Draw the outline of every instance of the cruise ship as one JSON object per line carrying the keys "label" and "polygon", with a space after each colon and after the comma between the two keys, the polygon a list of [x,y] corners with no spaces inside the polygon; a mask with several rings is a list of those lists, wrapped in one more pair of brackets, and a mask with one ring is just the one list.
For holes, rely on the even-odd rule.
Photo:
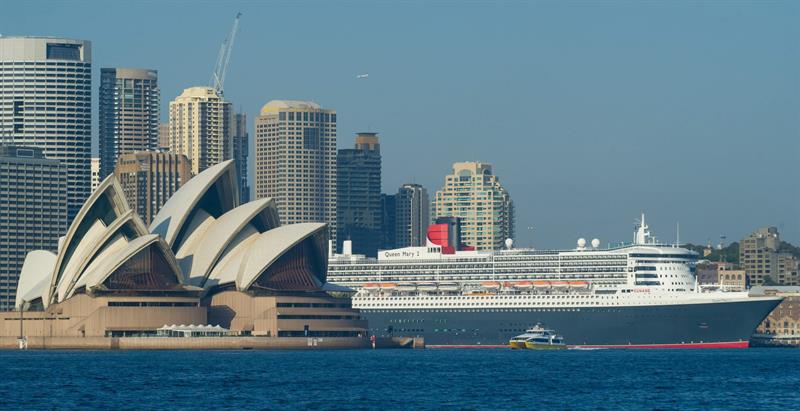
{"label": "cruise ship", "polygon": [[702,292],[695,279],[696,253],[678,246],[659,243],[652,237],[642,214],[631,243],[601,248],[599,240],[578,240],[577,247],[571,250],[514,249],[512,240],[506,242],[506,249],[492,252],[459,249],[458,230],[443,224],[429,227],[427,246],[380,251],[376,259],[352,254],[350,242],[345,242],[343,254],[329,254],[328,281],[355,289],[353,304],[368,321],[371,334],[378,336],[408,336],[423,337],[428,348],[507,347],[508,340],[537,324],[558,331],[568,346],[578,348],[747,348],[754,329],[781,301],[781,297],[754,297],[745,292]]}

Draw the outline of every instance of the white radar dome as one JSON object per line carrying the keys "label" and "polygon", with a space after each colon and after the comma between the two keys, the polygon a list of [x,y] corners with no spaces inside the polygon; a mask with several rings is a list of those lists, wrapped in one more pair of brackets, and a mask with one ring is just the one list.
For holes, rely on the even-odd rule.
{"label": "white radar dome", "polygon": [[508,237],[505,241],[505,245],[507,249],[511,249],[513,245],[513,239],[509,238]]}
{"label": "white radar dome", "polygon": [[596,238],[591,241],[592,248],[598,248],[600,245],[600,240]]}
{"label": "white radar dome", "polygon": [[577,242],[578,247],[580,248],[584,248],[586,245],[586,240],[583,238],[579,238]]}

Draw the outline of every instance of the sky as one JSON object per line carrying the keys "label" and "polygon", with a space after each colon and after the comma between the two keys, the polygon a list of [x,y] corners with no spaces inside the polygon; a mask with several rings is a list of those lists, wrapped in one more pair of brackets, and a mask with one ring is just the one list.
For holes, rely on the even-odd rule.
{"label": "sky", "polygon": [[383,192],[394,192],[405,182],[424,184],[432,197],[456,161],[489,162],[515,202],[517,245],[569,249],[578,237],[599,238],[602,243],[631,240],[634,221],[643,211],[654,234],[662,241],[675,242],[678,224],[682,243],[733,242],[761,226],[776,225],[785,241],[800,242],[800,3],[791,1],[637,2],[630,1],[520,2],[339,2],[293,1],[289,2],[79,1],[6,1],[0,19],[2,35],[48,35],[92,40],[95,138],[100,67],[136,67],[158,69],[162,98],[162,120],[167,120],[168,103],[186,87],[208,84],[219,49],[238,11],[243,13],[225,85],[225,97],[249,116],[251,140],[254,120],[261,106],[273,99],[309,99],[338,112],[338,147],[351,147],[356,131],[379,132],[383,160]]}

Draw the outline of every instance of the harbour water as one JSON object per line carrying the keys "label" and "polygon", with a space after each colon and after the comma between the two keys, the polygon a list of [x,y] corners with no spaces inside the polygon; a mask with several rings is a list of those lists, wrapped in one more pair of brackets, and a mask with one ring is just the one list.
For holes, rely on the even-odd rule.
{"label": "harbour water", "polygon": [[796,409],[800,400],[800,350],[784,349],[702,350],[613,350],[517,351],[498,349],[476,350],[359,350],[319,351],[0,351],[0,409],[158,409],[219,408],[269,409],[637,409]]}

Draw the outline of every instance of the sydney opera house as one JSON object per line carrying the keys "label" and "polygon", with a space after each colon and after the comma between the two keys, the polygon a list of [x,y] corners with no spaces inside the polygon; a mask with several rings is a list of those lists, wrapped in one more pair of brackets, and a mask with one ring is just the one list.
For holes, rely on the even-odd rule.
{"label": "sydney opera house", "polygon": [[0,331],[4,337],[118,337],[155,335],[159,328],[172,324],[211,325],[223,327],[233,336],[361,338],[367,325],[351,307],[347,290],[326,283],[327,226],[321,223],[281,225],[275,203],[270,199],[261,199],[240,205],[234,163],[227,161],[207,169],[187,182],[165,203],[148,228],[129,206],[121,188],[113,175],[104,180],[83,206],[59,244],[57,253],[35,251],[28,253],[21,272],[16,299],[17,311],[0,314],[4,321]]}

